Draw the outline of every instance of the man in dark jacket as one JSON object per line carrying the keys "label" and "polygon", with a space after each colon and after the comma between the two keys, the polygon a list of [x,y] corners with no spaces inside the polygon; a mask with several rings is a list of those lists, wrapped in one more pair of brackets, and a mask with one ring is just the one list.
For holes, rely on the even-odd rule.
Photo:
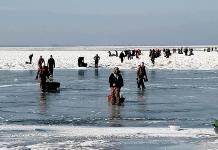
{"label": "man in dark jacket", "polygon": [[96,68],[98,68],[98,65],[100,58],[97,53],[95,57],[94,55],[95,67]]}
{"label": "man in dark jacket", "polygon": [[120,92],[121,88],[123,85],[123,80],[122,75],[121,75],[118,67],[115,67],[114,70],[113,74],[112,72],[109,78],[109,82],[111,90],[111,94],[112,102],[113,106],[115,104],[120,105]]}
{"label": "man in dark jacket", "polygon": [[45,62],[43,57],[41,55],[38,61],[38,68],[42,67],[43,63],[45,67]]}
{"label": "man in dark jacket", "polygon": [[31,54],[29,55],[30,65],[32,62],[33,54]]}
{"label": "man in dark jacket", "polygon": [[125,56],[123,52],[124,51],[122,51],[119,56],[121,60],[121,62],[122,64]]}
{"label": "man in dark jacket", "polygon": [[49,72],[53,77],[53,68],[55,68],[55,61],[52,56],[51,54],[50,57],[48,60],[48,66]]}

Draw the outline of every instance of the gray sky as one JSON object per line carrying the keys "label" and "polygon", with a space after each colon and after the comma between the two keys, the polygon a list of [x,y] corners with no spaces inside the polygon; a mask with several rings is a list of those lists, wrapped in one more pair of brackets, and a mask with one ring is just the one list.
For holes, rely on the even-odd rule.
{"label": "gray sky", "polygon": [[47,46],[64,45],[68,46],[89,45],[181,45],[218,44],[218,0],[0,0],[0,46],[24,46]]}

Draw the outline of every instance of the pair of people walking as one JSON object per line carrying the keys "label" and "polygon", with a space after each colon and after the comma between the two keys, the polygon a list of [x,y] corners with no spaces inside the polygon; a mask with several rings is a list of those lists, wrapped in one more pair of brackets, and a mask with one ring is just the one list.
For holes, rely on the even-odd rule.
{"label": "pair of people walking", "polygon": [[[51,54],[49,60],[48,58],[48,63],[47,64],[48,70],[51,76],[52,75],[53,77],[53,70],[55,67],[55,61],[52,55]],[[45,61],[43,57],[41,55],[38,61],[38,68],[41,68],[42,66],[46,66],[45,63]]]}
{"label": "pair of people walking", "polygon": [[[120,93],[121,89],[124,85],[123,80],[123,78],[118,67],[115,67],[113,71],[109,77],[110,91],[110,96],[112,105],[120,105],[123,101],[123,97],[121,97]],[[137,80],[138,88],[144,89],[145,88],[144,81],[148,81],[146,70],[143,62],[138,66],[137,71]]]}

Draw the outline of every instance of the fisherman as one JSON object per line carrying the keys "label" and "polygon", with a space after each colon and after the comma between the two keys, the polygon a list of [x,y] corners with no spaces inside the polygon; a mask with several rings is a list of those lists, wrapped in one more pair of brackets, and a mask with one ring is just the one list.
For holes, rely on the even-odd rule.
{"label": "fisherman", "polygon": [[94,55],[95,67],[96,68],[98,68],[98,65],[100,58],[97,53],[95,57]]}
{"label": "fisherman", "polygon": [[29,55],[30,65],[32,62],[32,61],[33,53]]}
{"label": "fisherman", "polygon": [[138,88],[140,88],[141,86],[142,90],[145,88],[144,81],[148,81],[146,70],[144,64],[144,62],[142,62],[139,66],[138,64],[137,73],[137,80]]}
{"label": "fisherman", "polygon": [[121,73],[120,75],[120,71],[118,67],[115,67],[113,73],[112,72],[109,78],[109,82],[111,90],[112,105],[119,105],[121,104],[120,97],[120,91],[122,86],[123,88],[123,79]]}
{"label": "fisherman", "polygon": [[45,62],[43,57],[41,55],[38,61],[38,66],[39,68],[42,67],[43,63],[45,66]]}
{"label": "fisherman", "polygon": [[125,56],[123,52],[124,51],[122,51],[119,56],[121,60],[121,62],[122,64]]}
{"label": "fisherman", "polygon": [[152,64],[154,65],[155,61],[156,55],[155,49],[151,50],[150,51],[149,56],[151,59]]}
{"label": "fisherman", "polygon": [[115,56],[118,57],[118,53],[116,49],[115,52]]}
{"label": "fisherman", "polygon": [[53,77],[53,70],[55,67],[55,60],[54,60],[52,55],[51,54],[49,60],[48,58],[48,63],[47,63],[49,71],[49,72]]}

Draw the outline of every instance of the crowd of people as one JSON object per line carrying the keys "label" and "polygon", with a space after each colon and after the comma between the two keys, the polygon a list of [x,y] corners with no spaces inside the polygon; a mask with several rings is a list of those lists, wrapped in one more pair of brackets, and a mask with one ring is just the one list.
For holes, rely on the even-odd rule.
{"label": "crowd of people", "polygon": [[207,52],[218,51],[217,47],[207,47],[209,48],[204,48],[204,52]]}
{"label": "crowd of people", "polygon": [[[120,105],[123,101],[123,97],[120,96],[120,93],[121,89],[124,85],[123,78],[118,67],[115,67],[113,71],[110,75],[109,77],[110,95],[111,103],[113,104]],[[38,61],[38,69],[36,77],[36,79],[40,79],[40,86],[42,90],[42,91],[46,91],[46,80],[51,78],[53,75],[54,70],[55,66],[55,61],[52,55],[50,55],[50,57],[47,62],[47,64],[46,64],[44,59],[41,55]],[[142,90],[145,89],[145,84],[148,80],[144,62],[141,62],[137,67],[136,75],[137,87]],[[122,64],[126,56],[128,60],[130,60],[134,58],[132,57],[138,58],[142,54],[140,49],[136,50],[129,50],[121,51],[119,55],[117,51],[116,50],[114,55],[110,51],[108,52],[110,57],[113,56],[119,57],[121,61]],[[156,49],[150,49],[149,57],[151,58],[151,62],[155,65],[155,59],[161,56],[162,51],[163,52],[165,57],[168,58],[172,55],[170,49],[162,49],[164,50]],[[178,51],[179,54],[183,54],[183,53],[188,56],[193,55],[193,49],[189,48],[180,48],[176,49],[172,49],[173,53],[175,53]],[[100,57],[97,53],[93,58],[94,60],[94,67],[97,68],[99,63]],[[30,61],[30,65],[32,63],[32,59],[33,55],[32,53],[29,57]],[[81,66],[78,63],[79,67]],[[83,60],[84,62],[84,58],[83,56]]]}
{"label": "crowd of people", "polygon": [[[47,64],[46,64],[44,59],[41,55],[40,58],[38,60],[38,68],[37,73],[35,79],[38,80],[39,78],[40,82],[40,87],[43,92],[46,92],[47,90],[47,84],[48,84],[47,82],[48,78],[51,82],[53,78],[53,71],[55,67],[55,61],[52,55],[50,55],[50,57],[47,62]],[[97,53],[94,57],[95,68],[98,68],[98,64],[100,59],[100,57]],[[84,66],[79,64],[81,63],[83,63],[86,64],[84,62],[84,57],[80,57],[79,59],[78,57],[78,62],[79,67],[80,67]],[[33,53],[29,55],[30,63],[27,64],[29,64],[33,63],[32,62]],[[83,61],[79,62],[81,59],[81,58],[83,58],[82,60]]]}
{"label": "crowd of people", "polygon": [[[110,75],[109,80],[111,92],[110,93],[111,103],[114,104],[121,104],[121,101],[122,97],[120,97],[120,94],[121,88],[123,85],[123,79],[118,67],[114,67],[114,72]],[[147,82],[148,80],[148,79],[145,67],[144,62],[143,62],[137,66],[136,77],[138,88],[143,90],[145,87],[144,82]],[[164,49],[150,49],[149,56],[151,59],[151,61],[154,65],[155,63],[155,59],[159,57],[160,57],[162,52],[164,53],[164,57],[169,58],[172,54],[170,49],[168,48]],[[141,55],[141,51],[139,50],[135,50],[131,52],[130,50],[125,50],[120,53],[119,57],[121,61],[122,64],[126,56],[129,59],[127,60],[133,59],[133,56],[136,56],[137,59]],[[182,51],[182,55],[184,51],[184,54],[187,56],[195,55],[193,53],[193,49],[191,48],[180,48],[176,49],[172,49],[173,53],[177,53],[177,50],[179,55]]]}

